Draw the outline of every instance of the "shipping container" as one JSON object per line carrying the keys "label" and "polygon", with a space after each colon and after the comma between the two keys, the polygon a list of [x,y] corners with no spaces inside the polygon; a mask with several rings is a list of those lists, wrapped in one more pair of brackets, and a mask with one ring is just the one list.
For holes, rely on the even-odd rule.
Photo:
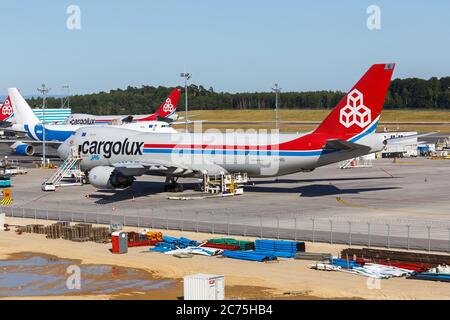
{"label": "shipping container", "polygon": [[193,275],[189,275],[184,277],[184,300],[224,300],[225,296],[225,285],[224,276],[219,275],[203,274],[197,274]]}

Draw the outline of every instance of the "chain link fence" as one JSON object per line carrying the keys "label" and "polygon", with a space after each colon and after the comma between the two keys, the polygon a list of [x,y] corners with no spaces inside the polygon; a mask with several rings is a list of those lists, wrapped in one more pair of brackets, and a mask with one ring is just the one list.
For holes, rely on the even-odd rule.
{"label": "chain link fence", "polygon": [[[7,216],[25,218],[103,224],[122,223],[124,226],[198,232],[230,236],[243,236],[292,240],[299,240],[324,243],[393,248],[415,250],[450,252],[450,225],[446,226],[441,223],[432,222],[428,224],[421,221],[402,222],[366,221],[341,218],[324,218],[308,217],[292,214],[285,214],[278,216],[269,215],[261,212],[243,214],[211,210],[207,211],[189,211],[154,208],[150,209],[103,207],[98,210],[85,210],[78,212],[58,208],[46,209],[31,207],[3,206],[2,210]],[[111,210],[109,214],[105,209]]]}

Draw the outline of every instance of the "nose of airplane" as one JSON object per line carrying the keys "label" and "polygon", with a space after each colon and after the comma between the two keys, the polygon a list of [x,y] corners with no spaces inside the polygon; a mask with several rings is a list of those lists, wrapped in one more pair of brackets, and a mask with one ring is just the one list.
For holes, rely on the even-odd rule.
{"label": "nose of airplane", "polygon": [[65,141],[58,147],[57,152],[60,158],[62,159],[66,159],[69,157],[71,150],[73,146],[73,140],[70,138]]}

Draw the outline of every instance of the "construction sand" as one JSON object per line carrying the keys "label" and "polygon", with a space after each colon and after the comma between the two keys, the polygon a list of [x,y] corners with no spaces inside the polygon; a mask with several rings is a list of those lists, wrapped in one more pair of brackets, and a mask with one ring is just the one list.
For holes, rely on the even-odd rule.
{"label": "construction sand", "polygon": [[[181,281],[184,275],[203,273],[225,275],[226,291],[226,299],[377,299],[450,299],[450,284],[437,282],[412,280],[401,278],[394,278],[377,282],[365,277],[339,272],[328,272],[312,270],[307,267],[311,262],[291,259],[281,259],[276,263],[262,263],[222,258],[199,256],[187,259],[181,259],[168,255],[149,251],[147,247],[129,248],[128,254],[118,255],[110,253],[111,245],[88,242],[80,243],[59,239],[46,239],[45,235],[31,234],[16,235],[12,226],[10,232],[0,232],[0,259],[9,259],[11,254],[29,252],[51,255],[66,259],[79,260],[82,264],[114,265],[148,271],[148,277],[155,279],[171,279],[178,280],[178,284],[167,290],[156,292],[125,293],[117,295],[97,295],[93,292],[85,295],[64,295],[50,298],[78,299],[175,299],[183,295]],[[335,255],[347,246],[306,242],[307,252],[326,252]],[[183,236],[200,241],[213,237],[209,234],[175,231],[156,230],[175,237]],[[52,222],[31,219],[13,218],[8,217],[6,223],[13,225],[23,225],[35,223],[44,224],[51,224]],[[137,231],[137,228],[124,228],[130,231]],[[242,237],[234,237],[238,239],[245,239]],[[19,297],[22,299],[31,297]]]}

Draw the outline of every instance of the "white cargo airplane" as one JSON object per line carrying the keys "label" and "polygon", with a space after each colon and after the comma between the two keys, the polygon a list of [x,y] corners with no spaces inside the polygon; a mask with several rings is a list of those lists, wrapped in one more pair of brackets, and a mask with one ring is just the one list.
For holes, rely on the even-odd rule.
{"label": "white cargo airplane", "polygon": [[234,133],[230,134],[214,133],[163,133],[147,134],[119,128],[100,127],[94,128],[81,128],[58,148],[58,152],[63,159],[75,149],[80,153],[82,170],[89,171],[90,184],[100,189],[121,188],[129,187],[138,175],[166,175],[166,190],[182,191],[182,186],[177,183],[178,177],[201,177],[204,172],[211,174],[246,172],[251,177],[278,176],[301,172],[309,172],[319,167],[383,150],[386,144],[385,133],[375,133],[395,65],[391,64],[374,64],[314,131],[298,135],[288,134]]}
{"label": "white cargo airplane", "polygon": [[111,124],[118,124],[134,122],[164,121],[170,123],[181,119],[176,112],[181,90],[177,88],[178,89],[173,89],[167,98],[156,111],[155,113],[148,115],[130,115],[126,116],[112,115],[96,115],[75,113],[69,116],[64,123],[68,125],[88,125]]}
{"label": "white cargo airplane", "polygon": [[[41,145],[44,138],[44,128],[45,130],[45,139],[47,144],[51,146],[58,146],[64,141],[74,134],[75,130],[86,127],[88,125],[63,125],[49,124],[43,125],[32,110],[17,88],[8,88],[9,98],[5,101],[12,110],[15,116],[15,122],[11,127],[3,129],[9,131],[25,133],[31,141],[10,141],[2,140],[2,142],[8,142],[12,143],[11,148],[15,154],[32,156],[34,153],[34,149],[33,145]],[[128,122],[121,124],[110,125],[104,124],[100,124],[95,127],[101,126],[118,127],[131,130],[150,133],[157,132],[173,133],[177,131],[168,123],[163,121],[148,120],[150,121],[144,121]],[[169,104],[173,113],[177,104],[180,93],[180,89],[175,89],[160,108],[164,109]]]}
{"label": "white cargo airplane", "polygon": [[[170,123],[182,118],[176,112],[181,90],[177,88],[172,90],[167,98],[153,114],[145,115],[96,115],[76,113],[70,114],[62,124],[69,125],[94,125],[117,124],[132,122],[164,121]],[[0,122],[16,123],[10,97],[8,96],[3,104],[0,104]],[[45,123],[51,123],[47,118]]]}

